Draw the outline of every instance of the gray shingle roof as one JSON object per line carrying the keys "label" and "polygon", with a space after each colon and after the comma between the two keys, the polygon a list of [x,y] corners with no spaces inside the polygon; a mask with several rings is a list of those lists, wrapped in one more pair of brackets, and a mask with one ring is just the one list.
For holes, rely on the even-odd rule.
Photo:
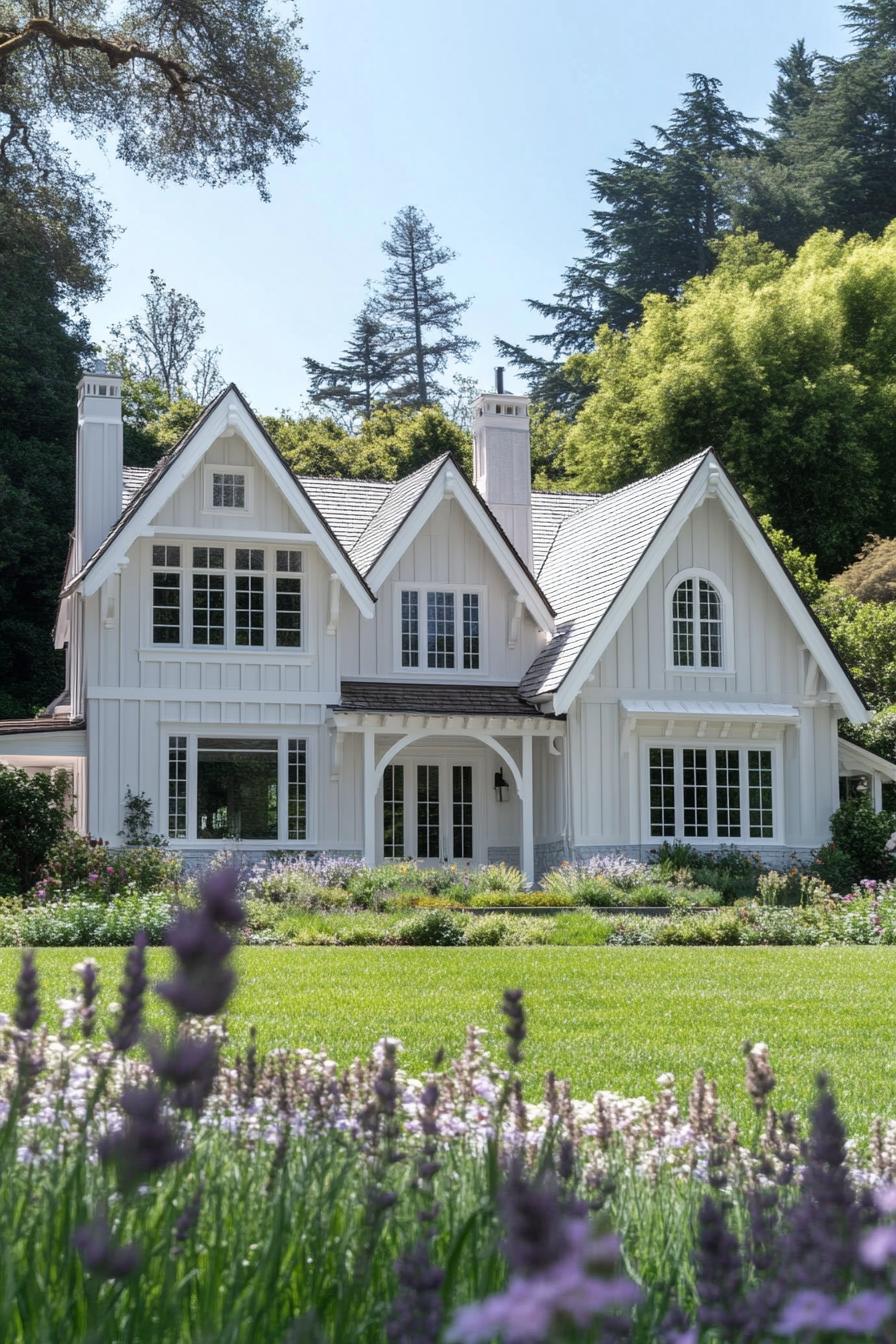
{"label": "gray shingle roof", "polygon": [[532,491],[532,502],[533,575],[537,576],[555,538],[560,524],[572,514],[582,511],[600,496],[594,494],[541,492]]}
{"label": "gray shingle roof", "polygon": [[303,476],[297,478],[346,550],[350,552],[373,517],[392,491],[395,482],[349,480],[344,479]]}
{"label": "gray shingle roof", "polygon": [[137,468],[125,466],[123,470],[122,495],[122,511],[126,509],[133,498],[145,483],[151,473],[152,468]]}
{"label": "gray shingle roof", "polygon": [[595,497],[587,507],[573,511],[561,522],[537,577],[557,612],[556,635],[532,663],[520,683],[520,693],[527,698],[556,691],[565,678],[670,511],[707,454],[703,452],[654,477],[644,479],[607,495]]}
{"label": "gray shingle roof", "polygon": [[75,718],[65,715],[42,715],[34,718],[0,720],[0,735],[12,735],[37,733],[41,734],[81,729],[85,726],[84,718]]}
{"label": "gray shingle roof", "polygon": [[450,455],[446,453],[407,476],[395,482],[349,553],[361,575],[367,574]]}
{"label": "gray shingle roof", "polygon": [[344,680],[341,684],[340,704],[330,707],[337,711],[410,714],[481,715],[499,717],[545,717],[538,708],[522,699],[516,685],[463,684],[434,684],[415,682]]}

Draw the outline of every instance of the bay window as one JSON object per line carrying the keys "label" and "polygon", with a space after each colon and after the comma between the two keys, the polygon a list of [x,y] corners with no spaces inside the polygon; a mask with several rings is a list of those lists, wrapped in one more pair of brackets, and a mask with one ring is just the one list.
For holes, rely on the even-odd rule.
{"label": "bay window", "polygon": [[678,744],[646,746],[646,817],[648,838],[717,841],[772,841],[777,835],[776,749],[769,747]]}
{"label": "bay window", "polygon": [[177,734],[167,738],[168,835],[171,839],[204,842],[303,842],[309,838],[309,746],[306,738],[277,735],[252,737]]}
{"label": "bay window", "polygon": [[483,667],[481,640],[483,596],[481,590],[466,590],[445,585],[437,588],[422,588],[400,587],[397,600],[398,622],[397,641],[400,668],[438,671],[482,671]]}

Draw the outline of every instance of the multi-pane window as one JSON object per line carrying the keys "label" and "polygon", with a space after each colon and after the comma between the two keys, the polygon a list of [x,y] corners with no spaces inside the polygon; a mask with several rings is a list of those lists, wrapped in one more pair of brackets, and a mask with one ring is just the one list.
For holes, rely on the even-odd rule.
{"label": "multi-pane window", "polygon": [[246,506],[246,477],[244,472],[232,471],[214,471],[212,475],[212,508],[233,509],[244,510]]}
{"label": "multi-pane window", "polygon": [[192,555],[193,563],[192,588],[192,637],[194,645],[221,646],[225,643],[225,594],[224,551],[223,547],[194,547]]}
{"label": "multi-pane window", "polygon": [[401,667],[416,667],[419,663],[419,596],[416,590],[402,590],[401,595]]}
{"label": "multi-pane window", "polygon": [[647,804],[649,835],[656,838],[680,837],[725,841],[744,839],[771,840],[775,838],[774,753],[769,748],[677,746],[648,748]]}
{"label": "multi-pane window", "polygon": [[675,802],[674,753],[672,748],[651,748],[649,754],[649,794],[650,832],[651,836],[675,836]]}
{"label": "multi-pane window", "polygon": [[235,621],[234,638],[237,646],[263,646],[265,642],[264,617],[264,598],[265,588],[264,565],[264,551],[260,549],[237,548],[235,552]]}
{"label": "multi-pane window", "polygon": [[159,644],[180,643],[181,637],[181,546],[160,544],[152,546],[152,620],[153,642]]}
{"label": "multi-pane window", "polygon": [[276,646],[281,647],[300,648],[302,643],[302,553],[295,550],[277,550],[276,556],[275,603],[276,633]]}
{"label": "multi-pane window", "polygon": [[735,749],[716,749],[715,756],[716,825],[719,838],[727,839],[740,838],[741,831],[740,752]]}
{"label": "multi-pane window", "polygon": [[405,826],[404,765],[390,765],[384,769],[382,789],[383,805],[383,854],[385,859],[402,859],[405,854]]}
{"label": "multi-pane window", "polygon": [[168,740],[168,835],[172,838],[186,838],[187,830],[187,738],[183,736],[171,736]]}
{"label": "multi-pane window", "polygon": [[462,601],[463,615],[463,669],[478,670],[480,663],[480,601],[478,593],[464,593]]}
{"label": "multi-pane window", "polygon": [[287,838],[291,840],[303,840],[307,838],[307,743],[304,738],[288,739],[287,748]]}
{"label": "multi-pane window", "polygon": [[748,751],[748,793],[749,833],[751,837],[762,838],[770,838],[774,836],[773,805],[772,757],[769,750],[752,750]]}
{"label": "multi-pane window", "polygon": [[417,768],[417,858],[422,859],[438,859],[440,855],[440,822],[439,765],[419,764]]}
{"label": "multi-pane window", "polygon": [[685,748],[682,752],[682,792],[683,834],[689,837],[706,837],[709,833],[709,809],[707,751],[701,748]]}
{"label": "multi-pane window", "polygon": [[455,661],[455,620],[454,593],[450,591],[429,591],[427,595],[427,667],[436,669],[453,668]]}
{"label": "multi-pane window", "polygon": [[410,589],[399,590],[399,633],[400,665],[403,669],[424,667],[435,670],[482,670],[482,598],[479,592],[462,592],[451,589]]}
{"label": "multi-pane window", "polygon": [[473,859],[473,806],[472,767],[468,765],[453,765],[452,770],[452,803],[453,855],[454,859]]}
{"label": "multi-pane window", "polygon": [[671,613],[671,643],[672,665],[677,668],[699,670],[721,669],[724,665],[723,610],[721,597],[717,588],[705,578],[689,577],[679,583],[672,594]]}

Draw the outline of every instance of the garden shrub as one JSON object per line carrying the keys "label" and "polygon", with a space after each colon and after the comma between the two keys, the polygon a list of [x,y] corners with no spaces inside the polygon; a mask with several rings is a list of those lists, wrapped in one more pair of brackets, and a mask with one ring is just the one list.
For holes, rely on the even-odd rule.
{"label": "garden shrub", "polygon": [[651,907],[664,907],[668,905],[674,889],[665,883],[656,882],[642,884],[624,893],[624,899],[618,895],[613,903],[617,905],[625,905]]}
{"label": "garden shrub", "polygon": [[543,945],[552,941],[553,922],[539,917],[526,917],[496,913],[468,918],[463,932],[463,943],[468,946],[522,946]]}
{"label": "garden shrub", "polygon": [[584,870],[584,866],[566,862],[545,875],[543,882],[543,890],[551,896],[557,904],[565,903],[565,898],[569,898],[575,904],[607,907],[614,904],[619,889],[604,876],[587,874]]}
{"label": "garden shrub", "polygon": [[759,876],[758,885],[759,900],[763,905],[776,907],[787,906],[807,906],[829,899],[833,890],[816,874],[808,873],[793,867],[785,872],[771,870]]}
{"label": "garden shrub", "polygon": [[657,931],[656,945],[698,946],[732,946],[740,943],[741,925],[737,916],[729,911],[715,915],[695,915],[659,921],[663,927]]}
{"label": "garden shrub", "polygon": [[861,877],[883,879],[896,875],[896,852],[886,849],[887,843],[896,829],[896,815],[888,812],[876,813],[866,794],[846,799],[831,817],[831,839],[855,864],[855,880]]}
{"label": "garden shrub", "polygon": [[493,894],[517,895],[523,892],[524,882],[522,873],[516,868],[502,862],[471,871],[468,883],[469,889],[474,895]]}
{"label": "garden shrub", "polygon": [[858,864],[838,845],[832,842],[819,849],[815,855],[810,866],[810,871],[826,883],[836,892],[842,894],[849,892],[859,876]]}
{"label": "garden shrub", "polygon": [[126,894],[101,902],[84,900],[62,903],[52,903],[27,907],[18,922],[19,942],[29,946],[128,946],[140,930],[144,931],[150,944],[164,943],[165,930],[174,912],[173,904],[164,894]]}
{"label": "garden shrub", "polygon": [[45,863],[51,851],[65,833],[71,817],[70,789],[71,779],[66,771],[28,773],[23,770],[0,765],[0,895],[12,895],[28,890]]}
{"label": "garden shrub", "polygon": [[394,927],[394,938],[399,944],[413,946],[458,946],[463,940],[464,926],[457,918],[446,911],[436,910],[420,911],[412,917],[404,920]]}
{"label": "garden shrub", "polygon": [[613,928],[612,921],[601,916],[579,911],[574,913],[559,915],[551,921],[543,921],[550,924],[549,935],[550,943],[563,946],[598,946],[606,944]]}
{"label": "garden shrub", "polygon": [[126,892],[140,894],[177,887],[180,878],[182,863],[179,855],[157,846],[111,849],[104,842],[67,830],[50,851],[46,865],[31,894],[39,902],[73,899],[105,900]]}
{"label": "garden shrub", "polygon": [[487,891],[473,894],[469,899],[468,904],[471,908],[479,908],[495,906],[508,907],[532,907],[573,906],[577,903],[572,893],[562,891],[532,890],[513,892]]}

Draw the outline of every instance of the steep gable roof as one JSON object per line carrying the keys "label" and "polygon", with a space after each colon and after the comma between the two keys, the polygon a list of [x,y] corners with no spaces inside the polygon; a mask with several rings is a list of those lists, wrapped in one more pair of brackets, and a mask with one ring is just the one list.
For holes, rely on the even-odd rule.
{"label": "steep gable roof", "polygon": [[372,480],[359,480],[343,478],[326,478],[301,475],[297,478],[349,553],[373,517],[393,488],[395,482]]}
{"label": "steep gable roof", "polygon": [[367,575],[408,517],[440,470],[450,459],[450,455],[445,453],[395,483],[351,550],[353,560],[361,573]]}
{"label": "steep gable roof", "polygon": [[557,609],[557,634],[532,663],[520,683],[520,693],[530,700],[552,697],[556,711],[565,712],[691,511],[709,496],[718,497],[745,544],[832,687],[848,717],[860,723],[869,717],[864,700],[791,575],[780,561],[750,509],[712,450],[707,450],[653,477],[643,479],[608,495],[596,497],[586,508],[572,512],[559,524],[538,576]]}
{"label": "steep gable roof", "polygon": [[704,452],[655,477],[645,479],[607,495],[594,497],[586,507],[569,511],[559,523],[538,575],[557,612],[557,634],[529,667],[520,685],[525,696],[546,695],[558,689],[656,534],[671,509],[706,457]]}
{"label": "steep gable roof", "polygon": [[293,507],[304,515],[317,543],[360,608],[369,616],[373,610],[373,595],[351,561],[345,548],[318,507],[304,489],[236,385],[230,382],[208,405],[174,448],[159,461],[140,483],[130,479],[137,487],[110,533],[78,573],[70,579],[63,590],[63,595],[86,581],[89,589],[99,586],[109,564],[114,565],[152,515],[194,469],[211,443],[223,433],[239,431],[256,456],[267,459],[265,464]]}

